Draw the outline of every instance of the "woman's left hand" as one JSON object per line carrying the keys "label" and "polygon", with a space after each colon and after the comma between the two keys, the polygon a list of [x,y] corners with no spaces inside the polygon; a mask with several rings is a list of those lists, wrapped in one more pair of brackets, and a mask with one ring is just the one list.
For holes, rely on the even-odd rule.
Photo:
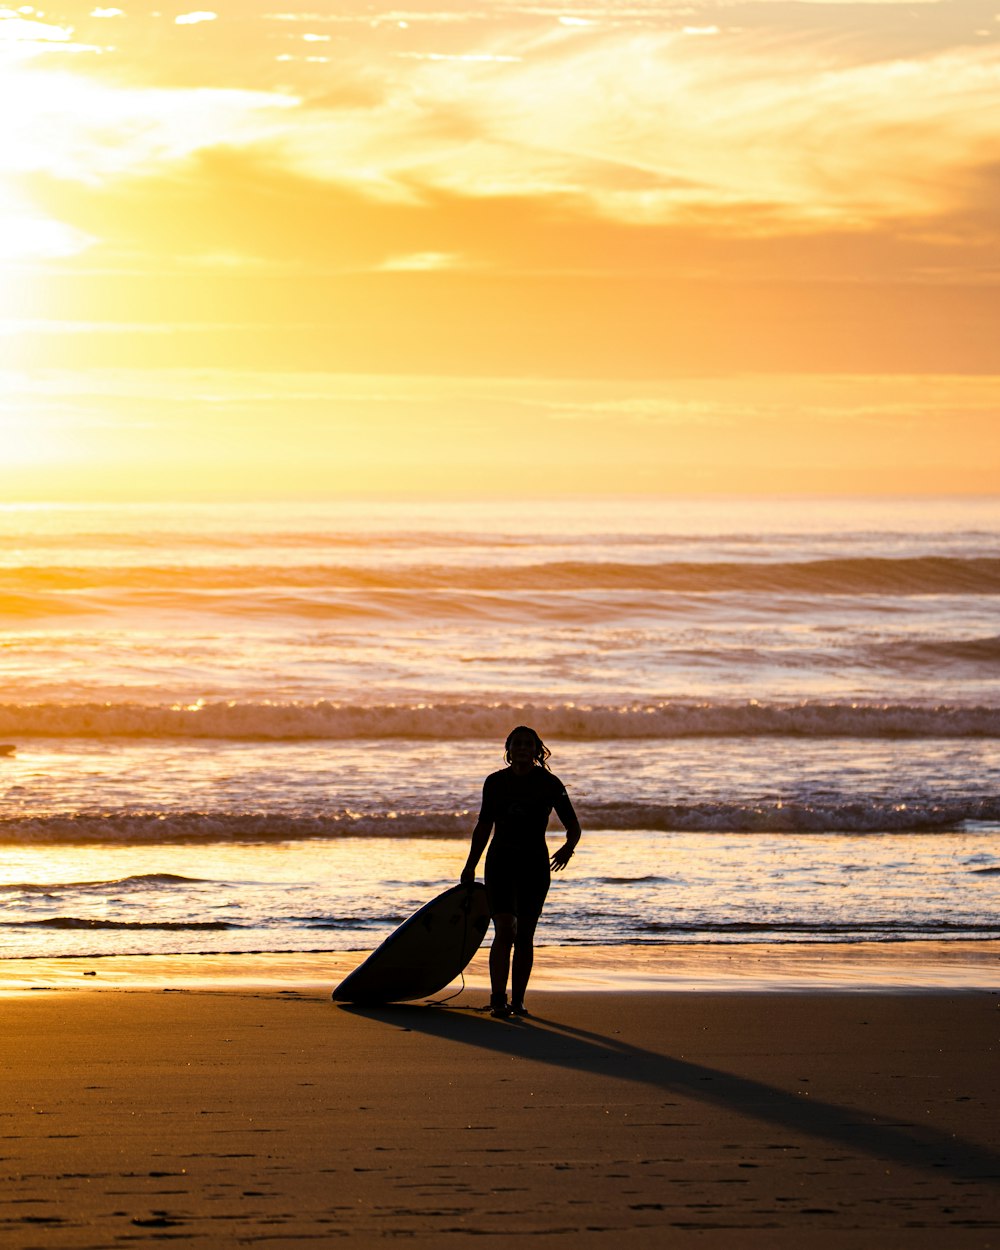
{"label": "woman's left hand", "polygon": [[567,865],[574,852],[573,847],[567,842],[562,845],[550,858],[550,868],[554,871],[562,871]]}

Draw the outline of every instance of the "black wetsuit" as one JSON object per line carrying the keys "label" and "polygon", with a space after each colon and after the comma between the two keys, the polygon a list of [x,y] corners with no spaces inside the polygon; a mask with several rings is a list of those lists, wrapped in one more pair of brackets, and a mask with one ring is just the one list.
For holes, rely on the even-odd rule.
{"label": "black wetsuit", "polygon": [[529,773],[519,774],[508,767],[486,777],[479,822],[495,827],[485,863],[485,880],[491,914],[509,913],[535,922],[541,912],[550,883],[549,854],[545,839],[549,816],[553,808],[566,826],[576,819],[573,807],[560,780],[542,767],[534,766]]}

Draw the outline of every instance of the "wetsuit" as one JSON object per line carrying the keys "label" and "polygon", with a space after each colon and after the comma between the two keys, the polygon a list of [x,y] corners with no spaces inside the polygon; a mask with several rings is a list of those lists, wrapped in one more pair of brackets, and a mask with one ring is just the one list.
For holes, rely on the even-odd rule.
{"label": "wetsuit", "polygon": [[534,766],[530,773],[518,774],[511,768],[502,769],[486,778],[479,821],[495,828],[485,862],[485,881],[491,914],[509,913],[535,921],[541,912],[550,884],[549,854],[545,839],[549,815],[554,808],[565,826],[576,820],[573,807],[560,780],[542,767]]}

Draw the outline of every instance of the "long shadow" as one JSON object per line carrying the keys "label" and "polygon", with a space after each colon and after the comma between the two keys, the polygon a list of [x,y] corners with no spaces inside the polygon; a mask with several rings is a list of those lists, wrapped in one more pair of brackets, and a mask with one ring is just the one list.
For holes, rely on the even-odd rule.
{"label": "long shadow", "polygon": [[515,1023],[497,1022],[470,1008],[443,1008],[398,1004],[373,1007],[339,1004],[341,1010],[455,1042],[573,1070],[637,1083],[682,1095],[806,1135],[819,1138],[899,1164],[952,1174],[996,1185],[1000,1183],[1000,1151],[924,1125],[884,1120],[877,1124],[870,1112],[793,1094],[769,1084],[624,1043],[610,1037],[537,1016]]}

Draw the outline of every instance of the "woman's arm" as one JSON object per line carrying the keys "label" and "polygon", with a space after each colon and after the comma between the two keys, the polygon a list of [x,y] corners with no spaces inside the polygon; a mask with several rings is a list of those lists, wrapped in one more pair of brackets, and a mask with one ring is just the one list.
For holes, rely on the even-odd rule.
{"label": "woman's arm", "polygon": [[467,860],[460,877],[461,884],[470,887],[475,883],[476,868],[488,841],[492,828],[492,820],[484,820],[481,816],[473,831],[470,849]]}
{"label": "woman's arm", "polygon": [[581,827],[572,804],[564,789],[560,787],[561,791],[554,804],[556,812],[565,827],[566,837],[564,844],[550,857],[550,868],[555,871],[562,871],[567,865],[575,850],[581,836]]}
{"label": "woman's arm", "polygon": [[474,885],[476,868],[488,841],[494,825],[492,794],[489,777],[484,784],[481,808],[477,822],[472,834],[471,844],[467,860],[460,877],[461,884],[470,887]]}
{"label": "woman's arm", "polygon": [[566,839],[563,845],[551,856],[550,867],[555,871],[560,871],[564,869],[573,855],[581,836],[581,827],[575,815],[566,826]]}

